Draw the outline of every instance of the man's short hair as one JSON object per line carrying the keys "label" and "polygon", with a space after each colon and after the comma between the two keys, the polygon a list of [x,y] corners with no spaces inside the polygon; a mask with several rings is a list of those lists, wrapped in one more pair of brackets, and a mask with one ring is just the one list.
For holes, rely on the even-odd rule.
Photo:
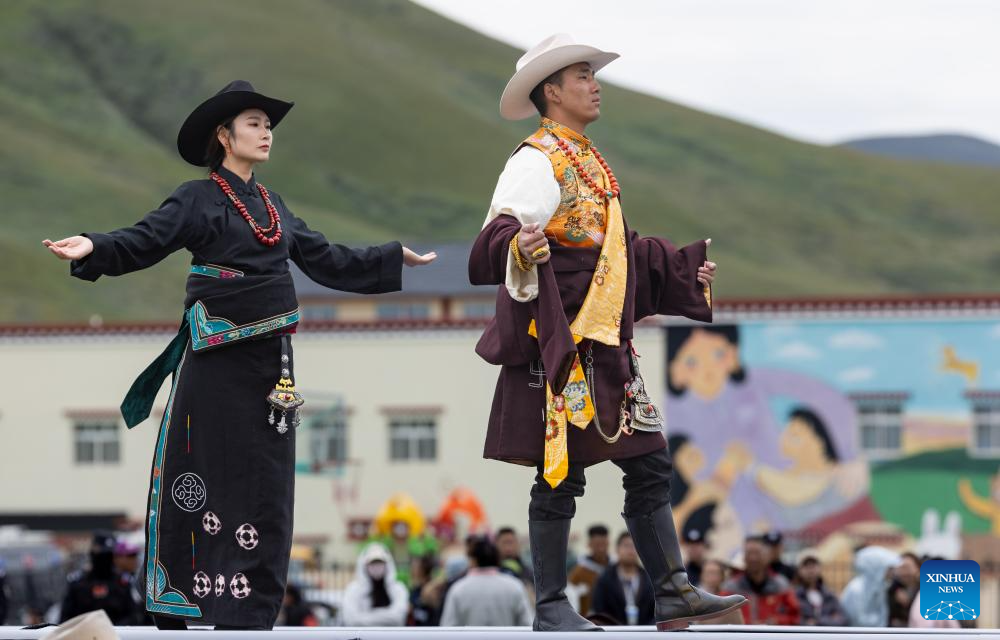
{"label": "man's short hair", "polygon": [[499,564],[499,553],[496,547],[492,542],[485,538],[478,538],[472,545],[469,554],[476,563],[477,567],[483,568],[488,567],[497,567]]}
{"label": "man's short hair", "polygon": [[498,529],[496,533],[496,538],[500,537],[507,534],[515,535],[516,538],[516,532],[514,528],[510,526],[505,526]]}
{"label": "man's short hair", "polygon": [[547,113],[547,102],[545,97],[544,88],[545,84],[554,84],[561,87],[563,80],[562,75],[567,67],[563,67],[542,80],[539,84],[534,87],[529,95],[529,98],[540,114],[544,117]]}
{"label": "man's short hair", "polygon": [[587,534],[588,538],[592,538],[598,536],[603,536],[607,537],[609,534],[609,529],[604,525],[597,524],[599,525],[594,525],[587,529]]}

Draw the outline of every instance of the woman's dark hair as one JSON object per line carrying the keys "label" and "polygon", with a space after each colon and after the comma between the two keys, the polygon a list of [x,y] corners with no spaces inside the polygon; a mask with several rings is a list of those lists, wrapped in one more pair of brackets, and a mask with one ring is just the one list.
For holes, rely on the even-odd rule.
{"label": "woman's dark hair", "polygon": [[[676,467],[673,467],[670,489],[671,506],[676,506],[683,502],[689,489],[687,481],[676,471]],[[686,434],[673,434],[668,437],[668,451],[672,457],[682,448],[689,443],[690,439]]]}
{"label": "woman's dark hair", "polygon": [[789,420],[799,420],[804,423],[823,444],[824,454],[827,460],[835,463],[839,461],[839,457],[828,430],[825,424],[814,411],[803,407],[797,407],[790,412]]}
{"label": "woman's dark hair", "polygon": [[476,566],[480,568],[491,567],[497,567],[499,564],[499,554],[496,546],[489,540],[484,537],[478,539],[472,546],[469,555],[476,561]]}
{"label": "woman's dark hair", "polygon": [[[695,331],[702,331],[708,333],[720,335],[735,348],[739,349],[739,327],[735,325],[714,325],[700,326],[673,326],[668,329],[667,336],[668,392],[674,396],[680,396],[685,393],[685,389],[675,387],[669,377],[669,367],[678,356],[685,343],[689,340]],[[745,371],[741,366],[730,375],[730,380],[737,383],[744,382],[746,375]]]}
{"label": "woman's dark hair", "polygon": [[626,531],[621,532],[618,536],[616,540],[616,548],[621,545],[621,544],[626,538],[631,539],[632,537],[630,533],[626,529]]}
{"label": "woman's dark hair", "polygon": [[[206,165],[214,172],[220,168],[226,156],[226,151],[224,146],[218,141],[217,128],[213,131],[206,145],[205,160]],[[220,123],[219,126],[227,130],[231,140],[234,135],[234,122],[236,117],[235,115]]]}
{"label": "woman's dark hair", "polygon": [[563,73],[567,67],[565,67],[550,75],[540,82],[529,94],[529,98],[540,114],[543,116],[547,116],[547,103],[544,92],[544,86],[547,84],[553,84],[562,87],[563,81]]}

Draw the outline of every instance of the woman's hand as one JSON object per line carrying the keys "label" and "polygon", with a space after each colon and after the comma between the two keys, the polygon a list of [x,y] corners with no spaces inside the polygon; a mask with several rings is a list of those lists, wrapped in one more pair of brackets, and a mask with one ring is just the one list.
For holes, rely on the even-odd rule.
{"label": "woman's hand", "polygon": [[94,248],[93,242],[89,238],[82,236],[75,236],[54,242],[48,239],[43,240],[42,244],[50,250],[56,256],[64,260],[78,260],[86,257],[92,253]]}
{"label": "woman's hand", "polygon": [[431,252],[421,255],[418,254],[406,247],[403,247],[403,257],[405,265],[410,267],[426,265],[434,261],[437,257],[436,252]]}
{"label": "woman's hand", "polygon": [[[538,223],[531,223],[522,226],[518,234],[518,248],[523,258],[529,262],[535,264],[542,264],[549,261],[550,257],[548,241]],[[536,251],[539,255],[534,255]]]}

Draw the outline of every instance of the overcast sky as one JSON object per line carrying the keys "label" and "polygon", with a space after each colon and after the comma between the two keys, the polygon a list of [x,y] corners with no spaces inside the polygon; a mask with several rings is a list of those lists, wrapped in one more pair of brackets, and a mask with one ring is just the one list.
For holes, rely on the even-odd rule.
{"label": "overcast sky", "polygon": [[599,77],[691,106],[754,124],[804,140],[826,144],[868,135],[952,132],[972,134],[1000,143],[1000,0],[575,0],[569,3],[538,0],[416,0],[426,6],[486,34],[525,49],[554,32],[564,30],[583,42],[621,53],[623,57],[605,68]]}

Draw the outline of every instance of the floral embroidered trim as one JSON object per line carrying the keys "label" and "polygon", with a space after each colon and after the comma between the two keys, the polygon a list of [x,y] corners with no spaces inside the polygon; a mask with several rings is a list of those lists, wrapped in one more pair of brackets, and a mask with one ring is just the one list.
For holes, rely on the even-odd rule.
{"label": "floral embroidered trim", "polygon": [[276,316],[260,321],[239,326],[224,318],[216,318],[209,316],[207,310],[201,301],[197,301],[191,308],[189,312],[189,320],[192,344],[192,349],[196,351],[266,334],[296,325],[300,318],[300,312],[298,308],[289,313]]}
{"label": "floral embroidered trim", "polygon": [[151,497],[147,523],[148,549],[146,555],[146,575],[145,604],[146,610],[152,613],[165,613],[188,617],[201,617],[202,613],[199,607],[188,600],[185,594],[170,585],[170,581],[164,568],[159,561],[159,527],[162,493],[163,469],[167,436],[170,428],[172,411],[178,383],[181,376],[185,358],[183,356],[176,369],[166,410],[163,417],[154,457],[154,469],[151,490]]}

